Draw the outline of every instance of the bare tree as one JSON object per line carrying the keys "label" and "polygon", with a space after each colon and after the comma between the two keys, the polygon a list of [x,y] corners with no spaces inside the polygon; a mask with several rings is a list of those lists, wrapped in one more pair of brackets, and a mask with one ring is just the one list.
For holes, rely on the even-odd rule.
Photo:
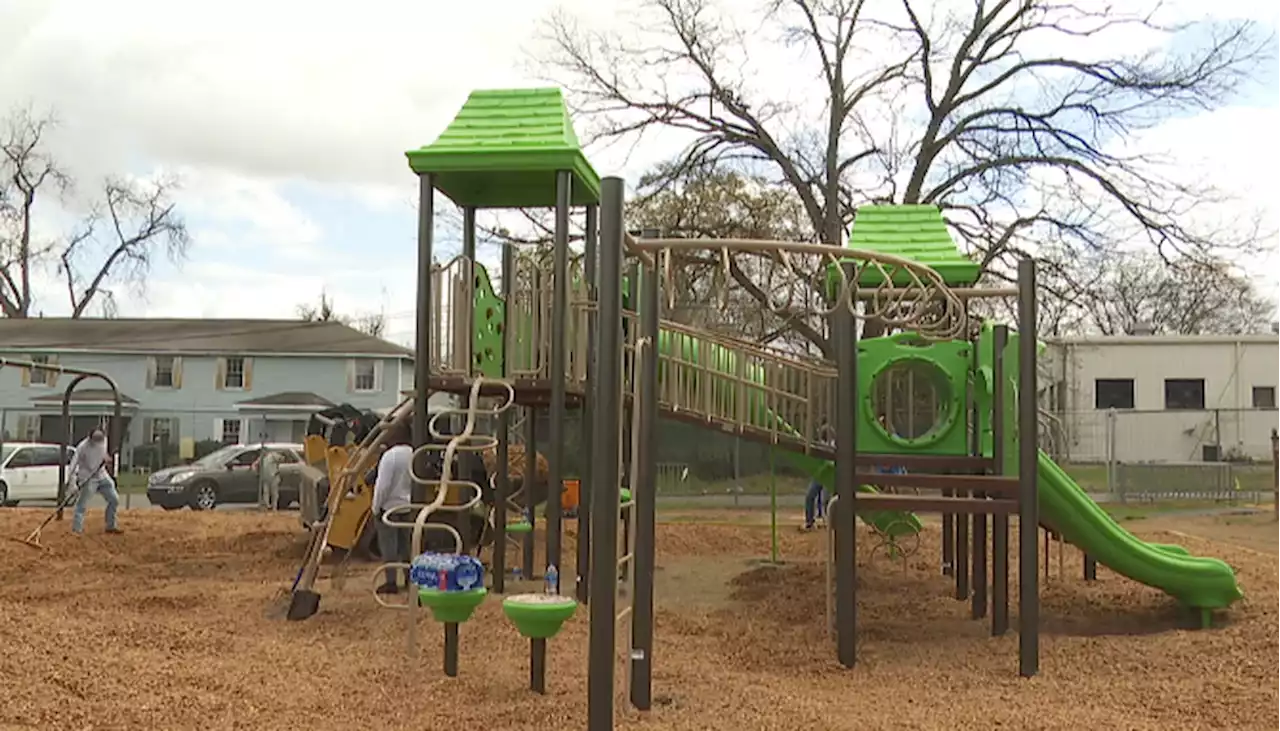
{"label": "bare tree", "polygon": [[1151,252],[1108,254],[1093,261],[1081,260],[1079,269],[1094,268],[1096,272],[1087,297],[1081,297],[1063,310],[1079,322],[1077,329],[1107,335],[1135,334],[1143,327],[1150,327],[1157,333],[1189,335],[1258,333],[1267,332],[1276,318],[1276,302],[1261,293],[1251,280],[1226,262],[1195,259],[1176,260],[1168,265]]}
{"label": "bare tree", "polygon": [[[676,173],[661,166],[641,179],[637,196],[628,203],[627,225],[642,230],[655,230],[665,237],[798,240],[808,237],[809,223],[802,203],[790,188],[736,170],[711,167],[688,168]],[[805,341],[825,342],[825,337],[806,316],[806,307],[791,307],[779,312],[759,306],[759,300],[770,297],[776,303],[786,296],[777,289],[790,283],[785,278],[771,277],[764,271],[764,263],[753,257],[735,257],[728,262],[729,277],[747,286],[725,281],[724,263],[714,251],[682,254],[674,264],[668,295],[673,299],[664,316],[678,322],[786,348],[806,350]],[[807,271],[807,279],[817,272]]]}
{"label": "bare tree", "polygon": [[49,267],[64,281],[72,317],[83,317],[95,305],[103,315],[115,315],[117,290],[125,288],[142,291],[156,256],[163,254],[176,261],[184,257],[190,240],[184,222],[176,211],[172,197],[177,181],[164,176],[147,182],[118,177],[105,181],[101,199],[69,234],[42,238],[35,229],[34,216],[36,205],[48,196],[59,198],[72,190],[74,180],[47,151],[47,137],[56,122],[52,116],[41,116],[25,108],[14,110],[0,125],[0,315],[13,318],[30,317],[35,304],[32,277]]}
{"label": "bare tree", "polygon": [[[764,4],[760,28],[744,30],[712,0],[650,0],[627,31],[605,35],[581,28],[567,15],[554,16],[546,30],[550,48],[540,59],[594,126],[589,136],[598,142],[635,142],[652,130],[672,130],[691,141],[665,170],[673,182],[689,168],[726,164],[761,173],[791,189],[804,206],[810,237],[839,244],[857,206],[869,202],[938,204],[966,245],[994,276],[1006,276],[1013,258],[1035,253],[1044,240],[1057,242],[1056,252],[1070,256],[1141,235],[1163,256],[1203,257],[1210,251],[1254,245],[1252,236],[1221,237],[1197,229],[1191,215],[1198,203],[1222,196],[1177,180],[1156,155],[1123,151],[1123,139],[1181,112],[1220,106],[1268,53],[1270,41],[1249,22],[1198,27],[1207,41],[1161,52],[1093,54],[1077,49],[1128,28],[1172,39],[1188,27],[1162,24],[1153,12],[1127,15],[1114,8],[1051,0],[973,0],[965,12],[954,5],[911,0],[874,5],[863,0],[772,0]],[[805,76],[818,79],[825,97],[820,116],[802,103],[758,91],[746,63],[762,39],[779,41],[814,64]]]}
{"label": "bare tree", "polygon": [[323,288],[320,293],[318,304],[299,304],[296,309],[299,319],[309,322],[339,322],[367,335],[380,338],[384,336],[387,326],[387,320],[384,312],[354,316],[345,315],[338,312],[333,299]]}

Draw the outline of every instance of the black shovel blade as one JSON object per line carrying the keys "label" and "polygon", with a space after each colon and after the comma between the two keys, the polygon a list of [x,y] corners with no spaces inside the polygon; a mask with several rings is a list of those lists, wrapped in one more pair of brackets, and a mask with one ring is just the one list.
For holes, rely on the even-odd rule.
{"label": "black shovel blade", "polygon": [[318,612],[321,595],[315,591],[307,590],[297,590],[292,593],[289,608],[286,617],[288,621],[301,621],[309,618]]}

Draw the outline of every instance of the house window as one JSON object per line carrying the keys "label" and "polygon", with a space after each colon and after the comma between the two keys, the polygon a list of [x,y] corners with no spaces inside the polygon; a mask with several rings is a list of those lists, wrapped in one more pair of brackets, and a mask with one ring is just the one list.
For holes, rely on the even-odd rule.
{"label": "house window", "polygon": [[223,444],[232,445],[241,443],[241,420],[237,419],[225,419],[221,421],[221,440]]}
{"label": "house window", "polygon": [[1095,384],[1095,409],[1131,409],[1135,408],[1134,385],[1134,379],[1096,379]]}
{"label": "house window", "polygon": [[225,359],[225,366],[223,383],[223,387],[227,389],[243,389],[245,384],[245,359],[242,357],[229,357]]}
{"label": "house window", "polygon": [[27,441],[29,442],[40,441],[41,427],[41,416],[37,414],[20,414],[17,421],[16,438],[19,441]]}
{"label": "house window", "polygon": [[173,356],[155,356],[153,359],[153,388],[167,389],[175,387],[175,360]]}
{"label": "house window", "polygon": [[354,391],[359,392],[370,392],[378,390],[377,365],[376,361],[367,359],[355,360],[354,373]]}
{"label": "house window", "polygon": [[[52,383],[54,373],[45,369],[33,368],[29,370],[29,384],[34,385],[48,385]],[[50,357],[47,355],[34,355],[29,358],[32,363],[46,365],[50,364]]]}
{"label": "house window", "polygon": [[1277,408],[1276,395],[1276,387],[1272,386],[1254,386],[1252,389],[1252,404],[1253,408],[1262,409],[1273,409]]}
{"label": "house window", "polygon": [[155,418],[151,420],[151,431],[148,437],[150,442],[171,444],[173,441],[173,436],[175,432],[175,423],[173,418]]}
{"label": "house window", "polygon": [[1165,379],[1165,408],[1172,410],[1201,410],[1205,408],[1204,379]]}

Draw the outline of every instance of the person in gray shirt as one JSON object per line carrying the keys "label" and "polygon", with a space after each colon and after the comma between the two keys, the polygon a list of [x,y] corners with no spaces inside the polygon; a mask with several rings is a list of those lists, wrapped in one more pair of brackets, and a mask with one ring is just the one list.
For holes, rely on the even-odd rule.
{"label": "person in gray shirt", "polygon": [[106,502],[106,534],[119,534],[123,532],[118,526],[117,517],[119,498],[115,483],[111,474],[111,458],[103,429],[96,426],[86,438],[77,445],[69,477],[73,484],[79,485],[79,492],[74,510],[71,529],[73,534],[79,535],[83,534],[85,516],[88,504],[94,494],[101,494]]}

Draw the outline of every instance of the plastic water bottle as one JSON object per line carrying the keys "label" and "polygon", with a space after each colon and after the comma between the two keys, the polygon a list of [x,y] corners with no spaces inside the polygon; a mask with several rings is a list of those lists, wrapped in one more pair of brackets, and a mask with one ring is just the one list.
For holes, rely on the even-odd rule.
{"label": "plastic water bottle", "polygon": [[459,556],[448,554],[439,554],[439,580],[440,584],[439,588],[444,591],[458,591],[457,571],[459,564]]}
{"label": "plastic water bottle", "polygon": [[545,594],[559,594],[559,577],[557,569],[554,565],[549,565],[545,573]]}
{"label": "plastic water bottle", "polygon": [[455,573],[455,578],[458,590],[463,591],[479,588],[483,586],[483,567],[478,560],[468,555],[459,556],[458,564]]}
{"label": "plastic water bottle", "polygon": [[410,581],[414,584],[420,587],[426,586],[429,579],[430,572],[425,562],[425,554],[415,557],[411,563],[410,572]]}

